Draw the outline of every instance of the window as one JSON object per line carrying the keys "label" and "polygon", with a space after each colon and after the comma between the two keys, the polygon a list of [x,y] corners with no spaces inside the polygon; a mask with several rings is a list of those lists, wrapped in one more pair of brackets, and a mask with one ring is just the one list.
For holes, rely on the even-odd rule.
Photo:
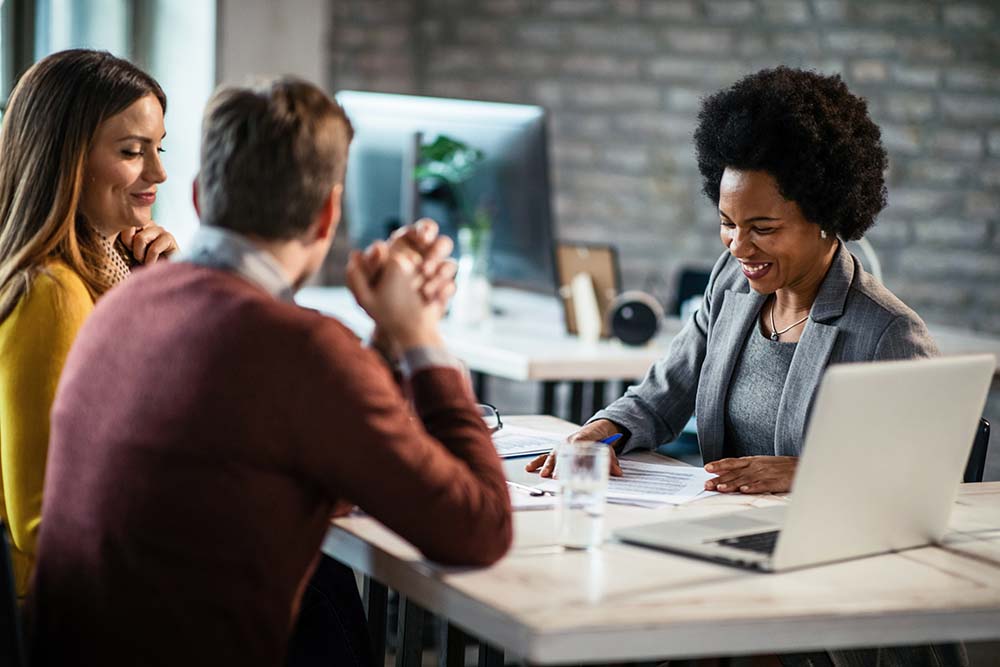
{"label": "window", "polygon": [[0,119],[6,106],[7,97],[12,86],[13,70],[13,29],[9,15],[11,11],[9,2],[0,2]]}
{"label": "window", "polygon": [[8,97],[14,84],[17,72],[21,69],[20,57],[25,48],[30,46],[30,40],[23,39],[23,31],[18,30],[19,25],[30,25],[22,16],[24,9],[32,7],[30,1],[22,0],[0,0],[0,119],[6,107]]}
{"label": "window", "polygon": [[91,48],[107,50],[117,56],[128,57],[132,55],[130,40],[132,8],[130,0],[36,0],[34,56],[36,60],[54,52],[72,48]]}
{"label": "window", "polygon": [[[216,9],[214,1],[180,2],[174,0],[148,0],[145,4],[146,14],[141,22],[149,26],[142,47],[143,57],[135,60],[156,78],[168,96],[168,112],[165,120],[167,132],[163,162],[169,179],[161,187],[155,213],[157,222],[171,231],[182,250],[187,248],[199,223],[191,199],[191,184],[199,166],[200,128],[203,110],[215,86],[215,59]],[[183,34],[183,45],[177,36]]]}

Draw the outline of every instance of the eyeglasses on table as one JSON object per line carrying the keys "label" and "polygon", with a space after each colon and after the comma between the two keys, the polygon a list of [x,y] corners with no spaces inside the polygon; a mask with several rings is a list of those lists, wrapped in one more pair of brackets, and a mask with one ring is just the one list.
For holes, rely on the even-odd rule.
{"label": "eyeglasses on table", "polygon": [[481,416],[485,424],[491,433],[495,433],[504,427],[499,412],[495,406],[487,403],[480,403],[478,406]]}

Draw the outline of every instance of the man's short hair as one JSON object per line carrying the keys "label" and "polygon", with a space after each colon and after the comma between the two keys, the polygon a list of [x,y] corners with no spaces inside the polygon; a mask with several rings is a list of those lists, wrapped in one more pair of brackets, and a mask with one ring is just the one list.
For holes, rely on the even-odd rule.
{"label": "man's short hair", "polygon": [[334,186],[344,181],[349,143],[353,136],[353,129],[343,109],[316,86],[293,77],[283,77],[250,87],[226,87],[216,92],[208,103],[203,120],[200,169],[198,174],[199,202],[202,223],[268,239],[289,239],[301,235],[312,223]]}

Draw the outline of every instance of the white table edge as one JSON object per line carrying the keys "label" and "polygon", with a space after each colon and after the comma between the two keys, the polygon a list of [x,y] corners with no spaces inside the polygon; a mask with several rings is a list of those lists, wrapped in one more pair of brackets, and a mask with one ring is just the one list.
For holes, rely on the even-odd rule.
{"label": "white table edge", "polygon": [[[630,628],[595,626],[545,632],[533,631],[521,621],[449,587],[436,587],[426,578],[409,576],[406,571],[414,567],[336,524],[329,531],[322,547],[325,553],[401,592],[434,614],[449,609],[448,620],[473,636],[500,647],[508,654],[539,664],[680,658],[798,651],[885,645],[886,630],[891,629],[895,645],[1000,639],[1000,607],[941,611],[882,611],[866,615],[848,614],[839,617],[806,615],[777,622],[773,618],[753,619],[729,619],[709,624],[702,619],[672,623],[669,628],[652,623],[647,627]],[[725,647],[719,646],[719,637],[725,637]],[[462,614],[463,608],[475,612]]]}

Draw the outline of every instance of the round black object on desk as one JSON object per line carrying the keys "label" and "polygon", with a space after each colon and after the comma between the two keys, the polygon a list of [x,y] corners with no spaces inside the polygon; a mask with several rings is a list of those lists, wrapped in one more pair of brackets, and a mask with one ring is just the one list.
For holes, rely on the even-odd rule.
{"label": "round black object on desk", "polygon": [[657,300],[648,294],[637,291],[629,291],[623,293],[614,299],[608,308],[609,327],[613,335],[628,345],[640,345],[644,344],[654,337],[659,329],[660,323],[664,315],[662,307]]}

